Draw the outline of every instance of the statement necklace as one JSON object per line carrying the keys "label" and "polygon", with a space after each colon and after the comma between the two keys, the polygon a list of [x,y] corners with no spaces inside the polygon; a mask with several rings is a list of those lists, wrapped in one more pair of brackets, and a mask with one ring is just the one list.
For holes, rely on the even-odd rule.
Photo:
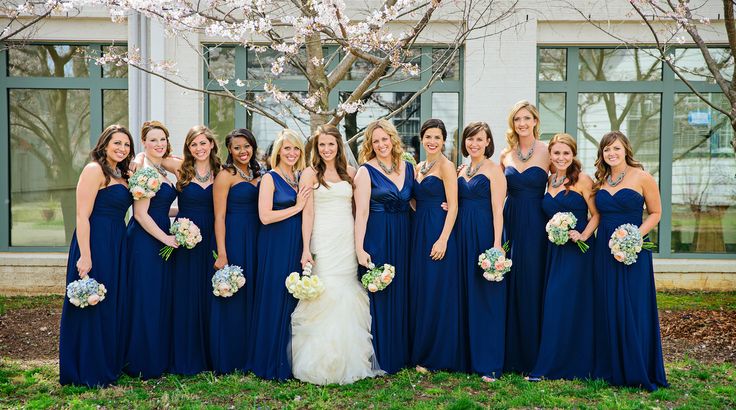
{"label": "statement necklace", "polygon": [[563,175],[561,179],[558,182],[557,177],[557,173],[555,173],[552,177],[551,186],[554,188],[556,188],[562,185],[564,182],[566,178],[566,175]]}
{"label": "statement necklace", "polygon": [[286,174],[288,173],[284,172],[279,166],[279,169],[285,182],[295,189],[299,188],[298,187],[298,175],[295,174],[293,179]]}
{"label": "statement necklace", "polygon": [[527,162],[533,155],[535,147],[535,144],[533,143],[530,149],[526,155],[523,155],[521,149],[521,145],[519,144],[517,145],[516,150],[516,154],[519,159],[523,162]]}
{"label": "statement necklace", "polygon": [[122,173],[120,169],[116,166],[113,168],[111,168],[111,173],[114,178],[118,179],[122,178]]}
{"label": "statement necklace", "polygon": [[466,170],[466,175],[468,178],[472,178],[478,171],[482,165],[484,161],[479,162],[474,168],[472,165],[472,160]]}
{"label": "statement necklace", "polygon": [[210,181],[212,174],[212,170],[210,169],[205,175],[201,176],[199,174],[196,168],[195,166],[195,179],[201,183],[206,183]]}
{"label": "statement necklace", "polygon": [[233,165],[235,168],[239,176],[248,182],[252,181],[254,178],[252,170],[249,169],[249,171],[247,174],[238,167],[234,165]]}
{"label": "statement necklace", "polygon": [[392,162],[390,166],[386,166],[382,161],[380,161],[377,157],[376,160],[379,165],[384,172],[389,175],[393,173],[395,169],[393,164]]}
{"label": "statement necklace", "polygon": [[167,172],[165,168],[160,164],[155,163],[152,161],[146,155],[146,158],[151,166],[159,172],[163,177],[167,177]]}
{"label": "statement necklace", "polygon": [[430,162],[426,161],[421,165],[419,171],[422,175],[426,175],[433,167],[437,161],[438,160],[435,160]]}
{"label": "statement necklace", "polygon": [[606,178],[607,183],[612,187],[614,187],[621,183],[626,173],[627,169],[625,168],[614,181],[612,178],[612,175],[608,175]]}

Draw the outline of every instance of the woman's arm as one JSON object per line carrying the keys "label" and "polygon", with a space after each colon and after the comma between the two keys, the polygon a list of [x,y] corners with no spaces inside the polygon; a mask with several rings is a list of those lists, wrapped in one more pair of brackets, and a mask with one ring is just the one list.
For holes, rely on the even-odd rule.
{"label": "woman's arm", "polygon": [[215,235],[217,247],[217,258],[214,263],[215,269],[222,269],[228,262],[226,247],[226,224],[225,224],[227,208],[227,200],[231,184],[231,177],[234,177],[229,171],[219,173],[215,179],[213,187],[214,221]]}
{"label": "woman's arm", "polygon": [[590,216],[585,230],[581,233],[574,231],[570,231],[570,237],[575,243],[579,240],[586,241],[593,235],[599,224],[600,216],[595,205],[595,200],[592,188],[593,188],[593,180],[586,174],[580,172],[578,183],[581,188],[582,194],[586,202]]}
{"label": "woman's arm", "polygon": [[661,208],[661,198],[657,183],[652,176],[644,171],[640,171],[640,176],[643,193],[644,198],[648,215],[639,228],[643,236],[649,233],[660,221],[662,209]]}
{"label": "woman's arm", "polygon": [[433,245],[429,256],[434,260],[439,260],[443,259],[446,252],[447,242],[453,229],[458,210],[458,203],[457,190],[458,192],[457,177],[454,165],[448,160],[443,160],[440,166],[440,175],[442,179],[448,208],[442,231],[439,238]]}
{"label": "woman's arm", "polygon": [[355,186],[355,190],[354,195],[356,211],[354,232],[355,238],[355,247],[359,265],[367,267],[371,260],[370,256],[364,249],[364,241],[367,225],[367,220],[369,216],[371,189],[371,185],[370,176],[364,166],[360,167],[357,172],[354,180]]}
{"label": "woman's arm", "polygon": [[496,164],[492,164],[489,174],[490,174],[491,198],[494,236],[494,242],[493,247],[502,250],[503,226],[503,209],[507,191],[507,182],[501,166]]}
{"label": "woman's arm", "polygon": [[171,246],[177,249],[178,245],[173,235],[169,235],[162,230],[150,216],[148,213],[149,206],[151,200],[148,198],[144,198],[133,202],[133,215],[136,221],[145,231],[165,245]]}
{"label": "woman's arm", "polygon": [[163,158],[161,164],[166,170],[172,173],[178,177],[178,172],[180,169],[183,162],[181,158],[174,156],[170,156]]}
{"label": "woman's arm", "polygon": [[301,188],[297,194],[297,199],[296,204],[288,208],[280,210],[273,210],[273,197],[275,190],[273,178],[270,174],[266,174],[262,178],[260,186],[258,203],[259,217],[262,223],[266,225],[282,221],[301,212],[305,205],[311,193],[311,188],[307,189]]}
{"label": "woman's arm", "polygon": [[86,277],[90,271],[92,267],[90,244],[90,227],[89,218],[93,210],[96,197],[99,189],[104,186],[105,180],[104,174],[100,165],[96,161],[85,166],[79,178],[76,190],[76,232],[77,240],[80,251],[80,256],[76,263],[80,278]]}
{"label": "woman's arm", "polygon": [[[311,195],[307,200],[303,210],[302,211],[302,228],[303,250],[301,260],[302,269],[308,263],[315,265],[310,249],[311,241],[311,236],[313,228],[314,218],[314,209],[313,198]],[[300,181],[300,189],[312,188],[316,182],[316,175],[312,167],[308,168],[302,173]]]}

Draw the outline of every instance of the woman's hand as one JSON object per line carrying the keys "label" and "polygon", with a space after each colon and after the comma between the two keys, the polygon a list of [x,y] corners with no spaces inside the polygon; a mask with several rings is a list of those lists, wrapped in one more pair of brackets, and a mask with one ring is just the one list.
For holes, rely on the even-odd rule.
{"label": "woman's hand", "polygon": [[443,259],[445,255],[447,246],[447,241],[440,238],[433,245],[431,250],[430,257],[435,261]]}
{"label": "woman's hand", "polygon": [[368,268],[371,263],[371,258],[369,254],[364,250],[360,249],[357,253],[357,257],[359,265],[361,265],[367,268]]}
{"label": "woman's hand", "polygon": [[222,253],[219,253],[214,263],[214,268],[217,270],[224,268],[225,266],[229,264],[229,262],[226,254]]}
{"label": "woman's hand", "polygon": [[301,261],[301,265],[303,270],[307,264],[311,264],[313,267],[315,264],[311,252],[307,249],[305,249],[302,254]]}
{"label": "woman's hand", "polygon": [[76,265],[80,278],[84,279],[88,274],[91,270],[92,264],[90,256],[80,256],[76,264]]}
{"label": "woman's hand", "polygon": [[569,237],[571,241],[576,242],[580,240],[584,240],[582,237],[581,233],[575,230],[570,230],[569,233]]}
{"label": "woman's hand", "polygon": [[502,245],[496,245],[498,246],[494,246],[494,248],[500,251],[505,258],[506,256],[506,251],[504,250]]}
{"label": "woman's hand", "polygon": [[303,210],[311,194],[312,188],[310,187],[302,187],[299,191],[297,195],[296,203],[295,205],[300,211]]}
{"label": "woman's hand", "polygon": [[162,242],[164,245],[169,246],[175,249],[180,245],[176,242],[176,239],[174,235],[167,235]]}

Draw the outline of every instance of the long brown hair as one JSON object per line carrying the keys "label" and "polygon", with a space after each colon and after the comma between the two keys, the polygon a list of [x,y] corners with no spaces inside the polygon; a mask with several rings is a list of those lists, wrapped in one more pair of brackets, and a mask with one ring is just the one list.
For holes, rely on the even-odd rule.
{"label": "long brown hair", "polygon": [[178,175],[177,188],[180,192],[195,177],[195,164],[196,160],[190,151],[189,146],[196,137],[203,134],[213,145],[209,158],[210,169],[215,177],[220,170],[220,161],[218,157],[218,146],[213,133],[210,129],[203,125],[198,125],[191,128],[188,132],[185,139],[183,152],[184,158]]}
{"label": "long brown hair", "polygon": [[335,166],[337,173],[341,180],[346,181],[352,184],[352,179],[347,171],[347,161],[343,144],[342,136],[337,127],[329,124],[319,126],[312,137],[311,152],[311,163],[316,172],[316,174],[319,184],[329,188],[324,179],[324,175],[326,170],[326,163],[319,154],[319,141],[320,135],[328,135],[336,138],[337,151],[335,159]]}
{"label": "long brown hair", "polygon": [[110,141],[115,133],[123,133],[128,137],[130,145],[130,150],[128,156],[124,159],[116,164],[116,168],[120,171],[123,179],[127,182],[129,177],[128,173],[130,164],[135,156],[133,139],[130,133],[124,126],[118,124],[114,124],[107,127],[101,134],[95,146],[90,153],[91,160],[98,163],[102,168],[105,179],[105,186],[109,185],[110,181],[113,176],[113,171],[109,165],[106,156],[106,151]]}
{"label": "long brown hair", "polygon": [[514,124],[514,117],[521,109],[525,109],[530,112],[537,122],[533,129],[534,138],[538,140],[540,136],[540,115],[538,109],[532,104],[525,100],[517,102],[513,107],[508,117],[508,128],[506,132],[507,148],[503,151],[509,151],[515,149],[519,143],[519,136],[516,132]]}
{"label": "long brown hair", "polygon": [[359,163],[365,163],[377,156],[372,147],[372,137],[375,130],[380,128],[389,135],[393,147],[391,154],[393,167],[398,170],[400,165],[403,152],[402,144],[397,130],[392,123],[385,119],[381,119],[373,122],[368,125],[365,131],[365,137],[360,149],[359,158]]}
{"label": "long brown hair", "polygon": [[157,129],[161,130],[165,134],[167,145],[163,158],[167,158],[171,153],[172,149],[170,141],[170,136],[169,131],[161,122],[157,121],[145,121],[142,126],[141,131],[141,140],[146,141],[147,134],[152,130]]}
{"label": "long brown hair", "polygon": [[593,187],[594,192],[595,191],[599,190],[607,177],[611,176],[611,168],[605,161],[603,157],[603,150],[616,141],[621,141],[625,151],[625,161],[628,166],[644,169],[643,165],[633,157],[633,150],[629,140],[621,131],[611,131],[603,136],[599,144],[597,156],[595,163],[596,170],[595,173],[595,177],[596,181]]}
{"label": "long brown hair", "polygon": [[228,154],[225,163],[221,165],[223,169],[228,169],[234,176],[237,173],[230,150],[232,144],[232,140],[237,137],[244,138],[252,148],[252,154],[248,166],[255,179],[261,174],[261,167],[257,159],[257,150],[258,148],[256,139],[250,130],[244,128],[232,130],[225,138],[225,143]]}
{"label": "long brown hair", "polygon": [[569,180],[563,185],[568,192],[570,188],[575,185],[579,178],[580,173],[582,169],[582,165],[580,161],[577,157],[577,143],[571,135],[564,133],[560,133],[553,136],[548,145],[548,151],[551,155],[553,145],[558,143],[566,145],[571,149],[573,157],[572,163],[568,167],[566,170],[566,178]]}

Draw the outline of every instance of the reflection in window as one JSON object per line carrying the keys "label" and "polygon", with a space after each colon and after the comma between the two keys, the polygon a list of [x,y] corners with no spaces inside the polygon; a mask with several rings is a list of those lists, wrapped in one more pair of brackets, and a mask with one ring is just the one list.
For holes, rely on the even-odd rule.
{"label": "reflection in window", "polygon": [[68,244],[76,224],[75,189],[78,177],[87,160],[90,147],[89,120],[90,112],[89,90],[51,90],[15,89],[9,91],[10,125],[10,156],[11,246],[64,246]]}
{"label": "reflection in window", "polygon": [[657,50],[635,49],[579,49],[579,79],[587,81],[656,81],[661,80],[662,72],[662,63],[653,55]]}
{"label": "reflection in window", "polygon": [[[304,80],[303,73],[295,63],[288,59],[283,66],[283,71],[276,76],[271,72],[272,65],[282,54],[270,49],[262,52],[257,52],[250,48],[247,53],[247,79],[267,80],[276,78],[282,80]],[[306,59],[306,52],[301,50],[298,57],[302,65]]]}
{"label": "reflection in window", "polygon": [[[112,63],[102,65],[102,73],[104,78],[127,78],[128,74],[128,65],[122,62]],[[102,51],[103,55],[107,54],[116,55],[124,55],[127,51],[127,46],[103,46]]]}
{"label": "reflection in window", "polygon": [[549,141],[555,134],[565,132],[565,93],[539,93],[539,101],[541,136],[541,140]]}
{"label": "reflection in window", "polygon": [[208,61],[208,71],[207,69],[208,78],[213,79],[233,79],[235,76],[235,48],[229,47],[211,47],[206,50]]}
{"label": "reflection in window", "polygon": [[223,161],[227,158],[227,149],[224,143],[226,135],[235,128],[235,119],[234,117],[235,103],[232,99],[225,97],[213,95],[208,96],[209,103],[208,122],[208,126],[214,133],[219,147],[220,156]]}
{"label": "reflection in window", "polygon": [[539,50],[539,81],[566,81],[567,49],[543,48]]}
{"label": "reflection in window", "polygon": [[[410,73],[400,68],[395,69],[390,66],[388,67],[387,72],[388,73],[395,71],[391,77],[391,80],[418,80],[421,76],[421,49],[417,48],[406,51],[402,59],[402,62],[409,63],[419,67],[419,71],[414,73]],[[372,63],[358,58],[351,68],[346,79],[351,80],[361,80],[367,76],[374,67]]]}
{"label": "reflection in window", "polygon": [[[736,252],[736,210],[733,205],[736,201],[736,165],[733,160],[733,152],[729,143],[734,134],[728,118],[706,104],[695,95],[690,93],[675,94],[674,119],[674,135],[672,179],[672,252],[706,252],[713,253]],[[721,94],[705,94],[709,99],[717,105],[725,108],[729,107],[728,100]]]}
{"label": "reflection in window", "polygon": [[[453,59],[452,56],[453,49],[435,48],[432,51],[432,59],[433,71],[437,71],[438,68],[447,64],[445,71],[440,78],[446,80],[460,80],[460,53],[456,52]],[[452,57],[452,61],[446,61]]]}
{"label": "reflection in window", "polygon": [[[277,102],[266,93],[248,93],[246,99],[258,102],[268,113],[276,116],[287,124],[287,128],[294,130],[298,134],[303,136],[305,141],[310,136],[310,132],[309,114],[294,103],[289,101]],[[257,141],[258,147],[258,159],[267,163],[266,152],[269,147],[276,138],[277,134],[284,129],[272,120],[264,116],[254,113],[248,112],[246,128],[252,130]],[[303,98],[307,97],[305,93],[294,92]]]}
{"label": "reflection in window", "polygon": [[84,57],[84,52],[81,47],[73,45],[27,45],[23,46],[15,46],[8,49],[8,72],[10,76],[25,77],[89,77],[88,64]]}
{"label": "reflection in window", "polygon": [[[112,124],[119,124],[129,128],[128,119],[128,90],[103,90],[103,122],[102,129],[103,129]],[[132,133],[135,134],[136,129],[132,129]]]}
{"label": "reflection in window", "polygon": [[432,118],[436,118],[442,120],[445,124],[447,132],[447,138],[444,145],[443,153],[452,161],[457,164],[461,161],[461,157],[458,144],[461,137],[458,124],[459,120],[459,93],[442,93],[436,92],[432,94]]}
{"label": "reflection in window", "polygon": [[[683,49],[675,49],[673,64],[679,69],[678,71],[689,81],[706,81],[711,83],[715,83],[714,77],[711,73],[706,65],[703,55],[699,49],[695,48],[687,48]],[[714,60],[720,72],[726,80],[730,80],[733,74],[734,66],[734,60],[730,49],[724,48],[709,48],[710,55]],[[681,78],[674,76],[678,80]]]}

